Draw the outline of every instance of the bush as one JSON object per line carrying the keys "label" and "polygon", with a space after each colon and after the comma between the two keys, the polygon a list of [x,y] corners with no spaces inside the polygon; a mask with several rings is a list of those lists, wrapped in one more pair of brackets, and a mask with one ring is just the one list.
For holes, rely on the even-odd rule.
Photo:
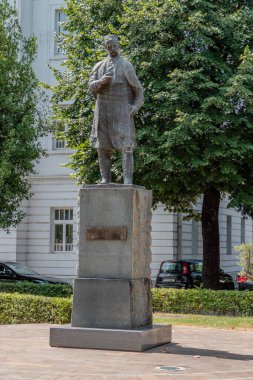
{"label": "bush", "polygon": [[0,293],[17,293],[22,294],[39,295],[47,297],[69,297],[73,294],[73,290],[71,285],[57,284],[39,284],[23,281],[25,282],[0,282]]}
{"label": "bush", "polygon": [[63,324],[70,323],[71,317],[71,299],[67,298],[52,298],[40,296],[13,294],[0,294],[0,324],[16,324],[20,323],[24,324],[29,323],[48,323]]}
{"label": "bush", "polygon": [[218,291],[203,289],[191,289],[187,290],[167,289],[152,289],[153,299],[153,312],[160,312],[190,314],[222,315],[231,316],[253,316],[253,292],[227,291],[226,290]]}
{"label": "bush", "polygon": [[[153,289],[153,312],[160,312],[190,314],[200,314],[234,316],[253,316],[253,292],[225,291],[217,291],[201,289],[180,290],[170,289]],[[72,302],[70,298],[62,298],[38,296],[23,294],[15,294],[0,293],[0,324],[33,323],[45,323],[66,324],[70,323],[71,317]]]}

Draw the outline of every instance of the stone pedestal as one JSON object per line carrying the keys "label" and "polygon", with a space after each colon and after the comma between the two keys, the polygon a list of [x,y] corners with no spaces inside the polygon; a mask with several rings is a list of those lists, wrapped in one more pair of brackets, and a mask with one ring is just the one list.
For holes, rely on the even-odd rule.
{"label": "stone pedestal", "polygon": [[171,326],[152,326],[152,307],[150,269],[151,256],[150,245],[152,193],[143,188],[132,185],[94,185],[86,186],[79,192],[79,262],[78,279],[75,280],[74,287],[73,306],[71,326],[55,328],[51,328],[50,337],[50,345],[55,346],[93,348],[141,351],[171,341]]}
{"label": "stone pedestal", "polygon": [[150,281],[146,279],[131,280],[125,279],[76,279],[74,286],[73,309],[71,326],[78,327],[120,329],[132,329],[152,324],[152,302],[150,290]]}

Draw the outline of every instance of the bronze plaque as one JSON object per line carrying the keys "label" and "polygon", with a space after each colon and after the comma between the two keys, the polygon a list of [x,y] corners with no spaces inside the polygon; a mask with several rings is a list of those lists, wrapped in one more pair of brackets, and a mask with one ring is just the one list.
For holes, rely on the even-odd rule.
{"label": "bronze plaque", "polygon": [[85,230],[85,239],[88,240],[126,240],[127,236],[127,227],[87,227]]}

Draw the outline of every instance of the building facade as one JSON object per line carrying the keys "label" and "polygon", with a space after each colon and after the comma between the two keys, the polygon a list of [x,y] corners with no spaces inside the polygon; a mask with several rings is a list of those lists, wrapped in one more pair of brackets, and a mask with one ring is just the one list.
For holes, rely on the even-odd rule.
{"label": "building facade", "polygon": [[[55,276],[71,280],[76,275],[77,257],[77,198],[79,188],[70,176],[70,170],[62,165],[68,162],[68,156],[72,153],[66,146],[64,141],[58,141],[50,134],[42,139],[42,143],[47,152],[47,157],[43,157],[37,167],[37,174],[31,177],[31,191],[33,195],[31,199],[24,202],[23,207],[27,215],[17,228],[12,230],[10,234],[0,231],[0,260],[14,260],[22,262],[42,274]],[[18,8],[23,33],[27,36],[33,34],[37,37],[38,45],[38,52],[34,67],[39,80],[47,84],[54,84],[55,80],[48,64],[61,70],[61,63],[66,58],[62,51],[57,47],[56,35],[62,28],[61,23],[65,17],[62,7],[64,6],[64,0],[17,0],[16,4]],[[154,278],[162,260],[182,258],[202,258],[202,247],[201,224],[193,221],[184,221],[180,214],[170,214],[164,210],[164,206],[160,205],[153,211],[152,226],[152,277]],[[253,227],[251,219],[245,219],[233,210],[226,208],[227,200],[221,202],[220,213],[221,267],[228,272],[235,275],[238,270],[236,254],[233,247],[242,242],[252,242]],[[201,209],[201,199],[196,208]]]}

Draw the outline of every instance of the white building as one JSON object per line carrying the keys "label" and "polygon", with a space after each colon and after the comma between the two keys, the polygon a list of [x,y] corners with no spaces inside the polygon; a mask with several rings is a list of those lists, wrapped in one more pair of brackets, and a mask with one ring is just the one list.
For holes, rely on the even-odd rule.
{"label": "white building", "polygon": [[[37,168],[38,175],[31,177],[31,190],[33,194],[32,198],[24,203],[26,217],[19,226],[8,235],[4,231],[0,232],[0,260],[16,260],[24,263],[42,274],[72,279],[76,274],[77,252],[75,243],[77,239],[77,201],[78,187],[68,174],[70,170],[60,164],[67,163],[67,157],[71,152],[65,146],[63,141],[55,141],[52,135],[48,135],[42,142],[48,154],[47,158],[42,158]],[[41,81],[52,85],[55,80],[47,64],[60,68],[62,60],[66,58],[58,48],[55,39],[55,35],[60,29],[60,23],[64,17],[61,8],[64,4],[64,0],[17,0],[17,6],[19,11],[22,28],[25,35],[35,34],[38,41],[38,54],[34,66],[34,70]],[[153,212],[152,227],[152,253],[153,257],[152,268],[154,277],[161,261],[166,259],[187,258],[191,257],[202,258],[202,243],[200,223],[183,221],[180,215],[166,213],[161,205]],[[226,209],[226,201],[222,201],[220,212],[221,262],[221,267],[230,273],[235,274],[238,270],[236,255],[233,247],[243,241],[252,242],[252,220],[246,220],[233,210]]]}

